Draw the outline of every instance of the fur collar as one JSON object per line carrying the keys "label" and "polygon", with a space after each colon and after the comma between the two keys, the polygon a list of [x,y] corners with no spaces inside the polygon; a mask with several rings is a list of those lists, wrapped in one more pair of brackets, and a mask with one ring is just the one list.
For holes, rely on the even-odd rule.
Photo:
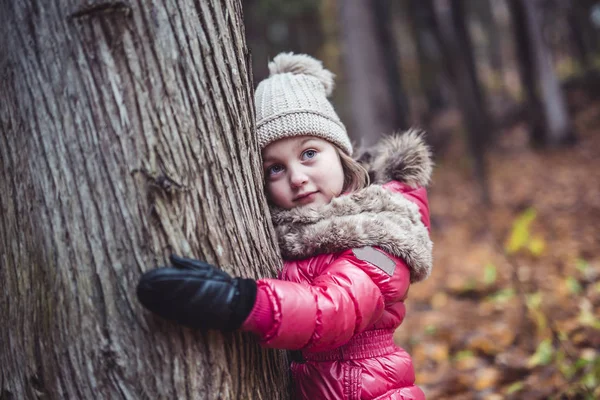
{"label": "fur collar", "polygon": [[381,184],[394,180],[402,182],[412,187],[426,186],[429,184],[433,167],[431,152],[424,139],[424,132],[412,129],[404,133],[397,133],[384,138],[372,148],[361,153],[357,161],[367,169],[372,183]]}
{"label": "fur collar", "polygon": [[[427,229],[421,221],[418,206],[397,193],[391,192],[377,183],[366,188],[334,199],[328,204],[317,208],[307,207],[300,207],[289,210],[273,208],[271,212],[283,259],[302,259],[321,254],[338,252],[365,246],[376,246],[390,254],[403,259],[411,270],[411,282],[424,280],[430,273],[432,266],[432,243]],[[412,130],[402,136],[393,136],[376,146],[366,160],[369,172],[373,174],[375,182],[398,180],[414,187],[424,185],[429,182],[432,166],[429,150],[422,139],[421,135]]]}
{"label": "fur collar", "polygon": [[428,276],[432,267],[432,244],[427,229],[421,221],[418,206],[405,198],[400,194],[393,193],[379,185],[371,185],[365,189],[333,199],[329,204],[318,208],[300,207],[289,210],[278,210],[272,214],[283,259],[301,259],[320,254],[337,252],[365,246],[376,246],[391,254],[404,260],[411,268],[411,282],[421,281]]}

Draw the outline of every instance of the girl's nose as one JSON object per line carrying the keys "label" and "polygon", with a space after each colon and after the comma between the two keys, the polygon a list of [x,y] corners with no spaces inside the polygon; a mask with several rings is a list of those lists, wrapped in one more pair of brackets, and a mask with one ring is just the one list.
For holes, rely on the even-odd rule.
{"label": "girl's nose", "polygon": [[302,186],[308,181],[308,178],[306,174],[299,170],[292,170],[290,176],[290,185],[295,188],[301,187]]}

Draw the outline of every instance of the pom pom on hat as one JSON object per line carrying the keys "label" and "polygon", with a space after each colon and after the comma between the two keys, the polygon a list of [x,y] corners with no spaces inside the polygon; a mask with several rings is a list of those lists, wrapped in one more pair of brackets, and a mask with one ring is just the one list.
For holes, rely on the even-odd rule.
{"label": "pom pom on hat", "polygon": [[347,154],[352,155],[353,149],[344,125],[340,120],[332,105],[327,98],[332,93],[334,86],[334,74],[323,67],[322,62],[305,54],[281,53],[274,58],[269,64],[270,76],[259,83],[255,91],[256,121],[257,135],[260,148],[264,148],[273,142],[280,139],[298,136],[313,136],[321,138],[334,144]]}
{"label": "pom pom on hat", "polygon": [[271,76],[284,73],[290,73],[298,75],[305,75],[317,78],[322,84],[325,90],[326,95],[330,96],[334,88],[334,81],[335,75],[331,72],[323,67],[322,62],[312,57],[305,54],[296,54],[289,52],[291,53],[282,53],[276,56],[268,65]]}

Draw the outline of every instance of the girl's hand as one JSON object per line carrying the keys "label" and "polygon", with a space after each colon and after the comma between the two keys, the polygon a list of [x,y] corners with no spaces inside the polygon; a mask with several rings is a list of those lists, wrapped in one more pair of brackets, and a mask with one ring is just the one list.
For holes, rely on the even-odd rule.
{"label": "girl's hand", "polygon": [[166,267],[161,267],[143,274],[137,286],[137,295],[139,300],[145,308],[164,318],[192,328],[213,329],[224,331],[230,331],[238,329],[247,318],[255,303],[257,287],[256,282],[252,279],[233,278],[223,271],[203,261],[184,258],[173,255],[169,258],[176,268]]}

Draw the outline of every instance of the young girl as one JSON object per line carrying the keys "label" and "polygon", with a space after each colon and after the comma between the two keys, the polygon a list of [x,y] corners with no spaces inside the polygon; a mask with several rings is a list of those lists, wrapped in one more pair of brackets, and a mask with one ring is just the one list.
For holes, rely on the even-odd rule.
{"label": "young girl", "polygon": [[414,371],[410,356],[393,342],[393,331],[403,322],[409,285],[428,277],[432,262],[427,196],[423,187],[429,182],[432,166],[429,150],[418,133],[412,131],[385,139],[364,157],[365,168],[351,158],[352,147],[344,127],[327,98],[333,88],[333,74],[323,68],[321,62],[306,55],[290,54],[279,54],[269,65],[271,76],[259,84],[256,91],[257,134],[262,151],[266,190],[284,264],[278,279],[253,279],[233,278],[218,268],[201,261],[171,256],[174,268],[159,268],[143,274],[136,293],[145,307],[163,317],[191,327],[227,331],[238,329],[255,332],[263,346],[300,351],[301,356],[291,366],[297,397],[304,399],[424,399],[423,393],[414,383]]}

